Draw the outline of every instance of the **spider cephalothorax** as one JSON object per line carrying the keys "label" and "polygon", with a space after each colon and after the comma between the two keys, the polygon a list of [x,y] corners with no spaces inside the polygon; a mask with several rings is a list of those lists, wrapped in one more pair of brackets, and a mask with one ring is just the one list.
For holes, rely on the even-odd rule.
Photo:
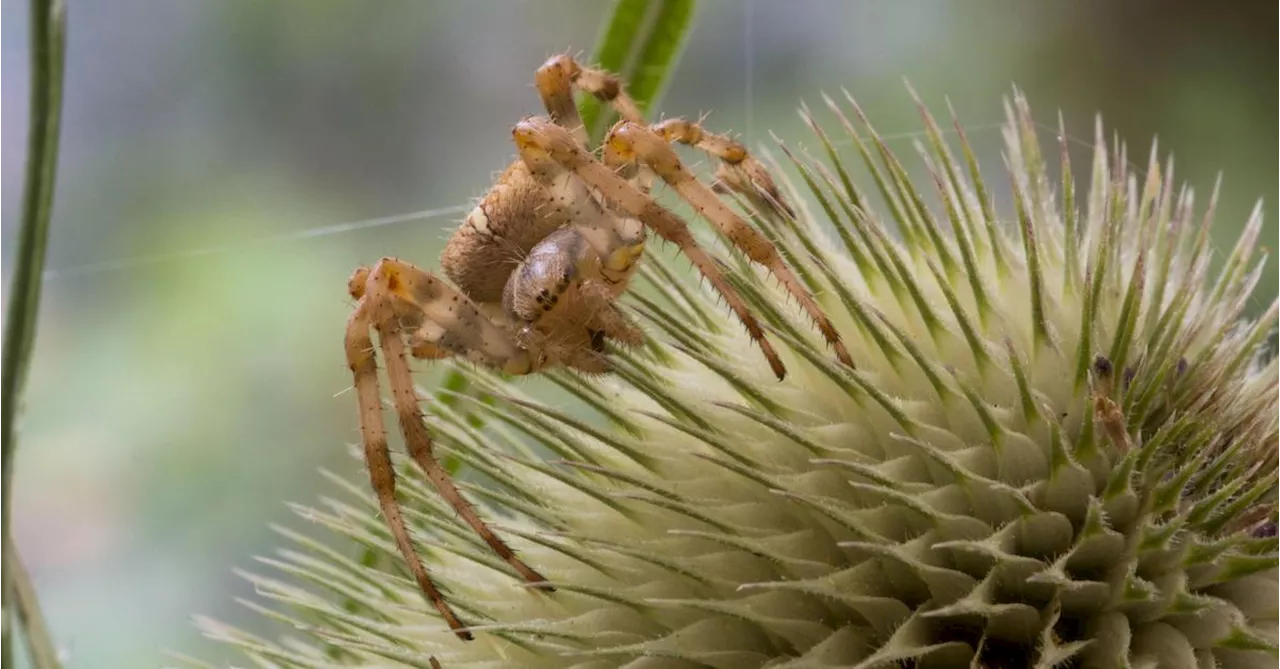
{"label": "spider cephalothorax", "polygon": [[[644,336],[618,305],[642,255],[647,230],[678,246],[735,313],[780,379],[786,370],[741,296],[726,280],[714,259],[696,243],[685,222],[648,196],[650,182],[660,178],[748,258],[766,268],[800,304],[844,364],[853,365],[847,351],[826,315],[769,242],[682,164],[668,143],[679,142],[704,151],[721,162],[716,174],[721,186],[782,217],[791,215],[766,168],[734,140],[705,131],[698,123],[673,118],[650,126],[615,77],[562,55],[551,58],[538,71],[535,80],[550,118],[530,117],[515,125],[513,136],[519,155],[451,237],[440,262],[456,288],[432,274],[395,258],[384,258],[371,268],[358,268],[349,281],[349,291],[358,301],[347,327],[345,349],[355,380],[366,459],[383,514],[399,548],[424,594],[462,639],[471,635],[434,585],[413,548],[395,498],[395,480],[383,424],[371,330],[376,330],[399,422],[409,454],[458,513],[521,577],[547,591],[553,584],[527,565],[485,524],[433,457],[431,441],[410,376],[407,353],[424,360],[456,356],[512,374],[529,374],[558,364],[592,374],[610,371],[606,341],[635,346]],[[592,155],[573,97],[575,87],[609,103],[621,118],[603,142],[600,161]]]}

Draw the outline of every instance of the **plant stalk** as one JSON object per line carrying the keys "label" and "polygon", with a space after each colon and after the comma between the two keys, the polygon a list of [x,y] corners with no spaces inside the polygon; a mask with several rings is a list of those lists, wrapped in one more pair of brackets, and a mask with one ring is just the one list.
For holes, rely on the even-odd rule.
{"label": "plant stalk", "polygon": [[4,549],[5,570],[12,587],[12,599],[17,620],[23,630],[31,663],[34,669],[60,669],[61,665],[57,652],[40,609],[33,583],[11,540],[6,542]]}
{"label": "plant stalk", "polygon": [[[33,590],[16,591],[31,585],[15,555],[10,535],[13,470],[17,433],[16,424],[35,336],[57,165],[66,41],[66,11],[62,0],[30,0],[30,115],[22,210],[15,269],[12,276],[0,362],[0,496],[4,544],[1,592],[4,620],[0,651],[0,666],[6,669],[14,665],[11,635],[14,613],[24,625],[33,659],[39,668],[58,666]],[[38,664],[43,659],[50,659],[54,664]]]}

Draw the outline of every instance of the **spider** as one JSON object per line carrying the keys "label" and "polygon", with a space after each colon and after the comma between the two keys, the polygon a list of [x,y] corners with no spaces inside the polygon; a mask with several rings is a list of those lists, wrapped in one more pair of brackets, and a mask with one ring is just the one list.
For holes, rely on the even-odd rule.
{"label": "spider", "polygon": [[[688,144],[719,160],[718,184],[780,215],[792,214],[767,170],[736,141],[704,130],[699,123],[674,118],[650,125],[613,74],[579,65],[570,55],[557,55],[537,69],[535,81],[549,116],[525,118],[512,129],[518,156],[449,239],[441,257],[442,268],[456,288],[434,274],[389,256],[354,272],[347,285],[356,305],[347,325],[344,350],[354,378],[366,464],[386,523],[423,595],[462,640],[472,636],[428,575],[412,544],[395,497],[396,482],[383,421],[372,332],[376,330],[398,419],[408,453],[441,495],[501,558],[533,587],[552,592],[553,584],[522,561],[477,513],[433,455],[433,445],[410,375],[407,356],[425,360],[455,356],[514,375],[530,374],[559,365],[594,375],[611,369],[605,342],[631,347],[643,343],[643,333],[618,306],[642,256],[647,229],[679,247],[740,320],[780,380],[787,371],[744,300],[726,280],[714,259],[696,243],[685,222],[647,194],[655,174],[749,258],[767,269],[800,304],[844,365],[853,364],[830,320],[780,256],[771,242],[749,225],[679,161],[669,142]],[[585,92],[610,105],[621,118],[604,139],[599,160],[592,153],[575,104],[574,91]]]}

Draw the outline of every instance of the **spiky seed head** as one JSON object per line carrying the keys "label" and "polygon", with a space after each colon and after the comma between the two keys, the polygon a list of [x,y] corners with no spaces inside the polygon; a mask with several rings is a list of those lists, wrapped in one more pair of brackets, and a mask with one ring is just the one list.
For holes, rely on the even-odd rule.
{"label": "spiky seed head", "polygon": [[[360,546],[358,558],[293,530],[280,530],[296,546],[265,562],[290,579],[249,575],[268,604],[249,605],[297,627],[289,638],[268,642],[205,619],[204,631],[239,647],[263,667],[404,666],[573,668],[1080,667],[1274,667],[1277,650],[1277,361],[1265,352],[1278,318],[1274,302],[1256,321],[1243,318],[1263,264],[1255,258],[1263,216],[1256,210],[1214,280],[1208,232],[1217,192],[1202,209],[1156,155],[1140,170],[1098,130],[1088,188],[1077,189],[1064,131],[1045,161],[1026,102],[1015,93],[1006,130],[1007,183],[985,182],[960,125],[954,147],[924,108],[923,180],[912,178],[854,105],[826,101],[835,122],[826,130],[804,110],[824,159],[805,159],[782,147],[796,180],[787,184],[793,202],[811,202],[793,219],[751,211],[835,320],[858,361],[854,372],[839,366],[791,303],[751,267],[738,264],[734,281],[787,350],[788,379],[775,383],[734,323],[697,284],[652,254],[631,303],[647,320],[653,345],[620,357],[616,374],[601,382],[556,372],[547,378],[576,399],[573,412],[534,399],[547,385],[515,385],[477,369],[464,372],[492,401],[432,403],[441,452],[460,458],[483,484],[466,489],[525,557],[559,586],[551,596],[526,587],[403,465],[404,498],[419,547],[459,613],[476,627],[477,641],[461,643],[422,601],[364,488],[336,479],[351,495],[299,513]],[[1008,188],[1012,204],[997,214],[992,193]],[[860,158],[869,177],[854,178],[848,154]]]}

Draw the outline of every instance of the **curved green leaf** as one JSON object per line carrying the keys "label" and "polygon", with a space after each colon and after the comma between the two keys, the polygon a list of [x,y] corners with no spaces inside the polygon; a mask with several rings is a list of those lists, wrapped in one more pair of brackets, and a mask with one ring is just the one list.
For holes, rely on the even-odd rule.
{"label": "curved green leaf", "polygon": [[[619,75],[627,83],[628,91],[645,113],[661,94],[692,27],[695,5],[695,0],[618,0],[611,19],[600,35],[592,57],[592,64]],[[593,143],[598,142],[613,119],[613,113],[592,97],[580,103],[580,113]]]}

